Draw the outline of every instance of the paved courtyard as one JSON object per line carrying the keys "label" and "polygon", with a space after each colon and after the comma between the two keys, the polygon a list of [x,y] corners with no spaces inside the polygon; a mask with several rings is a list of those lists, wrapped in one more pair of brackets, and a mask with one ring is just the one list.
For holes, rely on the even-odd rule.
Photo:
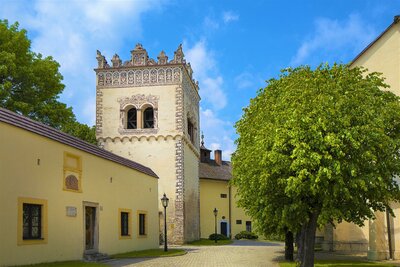
{"label": "paved courtyard", "polygon": [[207,267],[238,266],[250,266],[255,267],[260,266],[278,266],[275,260],[283,257],[284,244],[278,243],[273,243],[243,240],[239,240],[230,245],[220,246],[186,246],[178,247],[189,251],[186,255],[176,257],[129,259],[113,260],[106,263],[113,267],[136,266],[178,266],[202,266]]}

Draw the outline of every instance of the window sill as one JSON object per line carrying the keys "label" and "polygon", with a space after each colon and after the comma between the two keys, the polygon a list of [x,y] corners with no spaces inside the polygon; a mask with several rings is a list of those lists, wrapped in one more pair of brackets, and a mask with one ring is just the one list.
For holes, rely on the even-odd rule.
{"label": "window sill", "polygon": [[130,235],[126,235],[122,236],[119,236],[119,239],[123,240],[124,239],[132,239],[132,236]]}
{"label": "window sill", "polygon": [[18,245],[30,245],[43,244],[47,244],[47,240],[43,238],[39,238],[41,239],[25,239],[19,240]]}
{"label": "window sill", "polygon": [[124,134],[128,135],[133,134],[153,134],[158,133],[159,129],[157,128],[145,128],[133,129],[119,128],[118,131],[120,134]]}

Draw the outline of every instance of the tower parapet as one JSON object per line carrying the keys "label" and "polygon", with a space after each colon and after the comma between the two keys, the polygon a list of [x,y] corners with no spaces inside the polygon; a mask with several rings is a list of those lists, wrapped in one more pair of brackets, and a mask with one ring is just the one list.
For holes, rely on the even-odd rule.
{"label": "tower parapet", "polygon": [[182,81],[183,71],[185,71],[196,89],[199,90],[198,82],[193,79],[193,71],[190,64],[186,62],[181,44],[174,53],[174,57],[169,61],[167,56],[164,51],[161,51],[157,58],[157,61],[149,57],[147,51],[139,42],[131,52],[131,59],[123,62],[116,53],[111,59],[112,65],[109,65],[105,57],[101,53],[100,51],[97,51],[97,56],[98,66],[95,70],[97,75],[97,86],[102,88],[115,87],[125,87],[153,85],[160,85],[181,83]]}

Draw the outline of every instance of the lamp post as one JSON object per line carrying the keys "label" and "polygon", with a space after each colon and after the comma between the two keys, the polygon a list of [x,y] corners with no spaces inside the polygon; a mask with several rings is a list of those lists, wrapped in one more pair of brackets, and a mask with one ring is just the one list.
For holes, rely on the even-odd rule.
{"label": "lamp post", "polygon": [[218,211],[215,207],[213,212],[215,217],[215,243],[217,243],[217,219]]}
{"label": "lamp post", "polygon": [[166,214],[166,209],[168,205],[169,199],[168,197],[167,199],[165,192],[163,196],[161,199],[162,204],[164,208],[164,236],[165,234],[164,243],[164,251],[166,252],[168,251],[167,242],[167,231]]}

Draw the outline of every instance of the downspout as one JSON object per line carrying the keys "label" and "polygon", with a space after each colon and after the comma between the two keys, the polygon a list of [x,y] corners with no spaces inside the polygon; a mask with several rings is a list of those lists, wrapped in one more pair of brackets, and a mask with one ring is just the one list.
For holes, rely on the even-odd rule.
{"label": "downspout", "polygon": [[228,189],[229,187],[229,237],[232,238],[232,225],[231,210],[231,186],[229,185]]}
{"label": "downspout", "polygon": [[390,219],[390,215],[387,209],[386,210],[387,227],[388,237],[388,241],[389,255],[389,259],[392,260],[393,258],[392,244],[391,235],[391,228]]}

